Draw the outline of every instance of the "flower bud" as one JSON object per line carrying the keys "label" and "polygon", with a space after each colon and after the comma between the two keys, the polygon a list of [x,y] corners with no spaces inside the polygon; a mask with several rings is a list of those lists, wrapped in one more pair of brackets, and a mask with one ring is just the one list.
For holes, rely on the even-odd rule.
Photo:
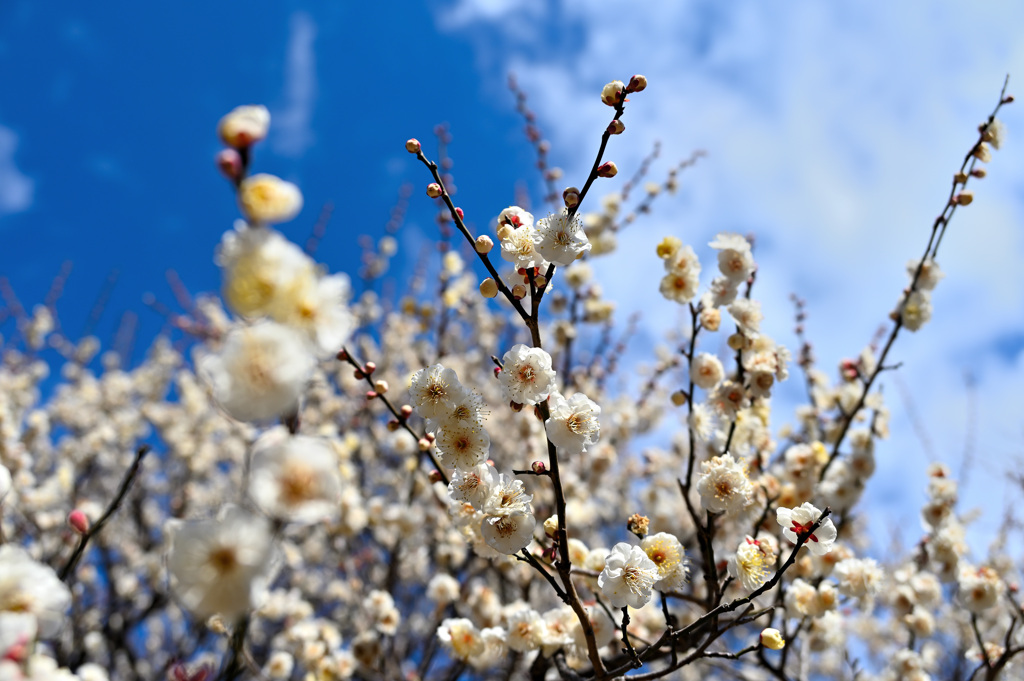
{"label": "flower bud", "polygon": [[539,275],[534,278],[535,285],[539,290],[545,287],[547,283],[546,277],[542,275]]}
{"label": "flower bud", "polygon": [[418,447],[420,450],[425,452],[430,450],[432,446],[432,442],[430,442],[426,437],[418,439]]}
{"label": "flower bud", "polygon": [[443,477],[440,471],[435,469],[429,472],[429,478],[431,483],[437,483],[443,481]]}
{"label": "flower bud", "polygon": [[973,191],[965,190],[954,197],[953,201],[957,204],[964,206],[969,205],[973,200]]}
{"label": "flower bud", "polygon": [[513,401],[511,401],[509,405],[513,412],[517,413],[521,412],[523,408],[523,404]]}
{"label": "flower bud", "polygon": [[488,277],[481,282],[479,289],[482,296],[489,299],[496,297],[499,290],[496,282],[492,278]]}
{"label": "flower bud", "polygon": [[619,120],[615,119],[608,125],[607,130],[608,133],[614,135],[620,134],[624,131],[625,127],[623,123]]}
{"label": "flower bud", "polygon": [[236,182],[240,177],[242,170],[242,161],[241,156],[237,150],[231,148],[220,151],[215,158],[215,162],[220,172],[228,179]]}
{"label": "flower bud", "polygon": [[411,138],[405,143],[405,147],[408,152],[414,154],[418,154],[421,150],[421,145],[419,141],[415,138]]}
{"label": "flower bud", "polygon": [[602,90],[601,96],[602,102],[609,106],[616,106],[623,101],[625,93],[625,85],[620,81],[616,80],[605,85]]}
{"label": "flower bud", "polygon": [[618,173],[617,166],[614,162],[608,161],[601,165],[597,170],[597,177],[612,178]]}
{"label": "flower bud", "polygon": [[647,88],[647,80],[645,76],[637,74],[637,75],[632,76],[627,86],[627,92],[640,92]]}
{"label": "flower bud", "polygon": [[426,191],[427,195],[431,198],[439,198],[442,194],[442,188],[437,182],[428,184]]}
{"label": "flower bud", "polygon": [[225,145],[237,149],[247,148],[266,137],[270,122],[270,114],[266,107],[261,105],[238,106],[222,118],[218,125],[218,134]]}
{"label": "flower bud", "polygon": [[380,395],[374,390],[370,390],[365,392],[366,399],[370,400],[374,399]]}
{"label": "flower bud", "polygon": [[678,407],[686,404],[689,398],[686,392],[682,390],[679,390],[672,393],[670,398],[673,405]]}
{"label": "flower bud", "polygon": [[574,187],[568,187],[563,192],[563,198],[565,206],[570,209],[574,208],[580,204],[580,192],[578,188]]}
{"label": "flower bud", "polygon": [[510,237],[513,232],[515,228],[512,226],[507,224],[499,225],[496,231],[496,236],[502,240],[506,240]]}
{"label": "flower bud", "polygon": [[552,516],[544,521],[543,526],[545,533],[548,537],[555,537],[558,529],[558,521],[557,516]]}
{"label": "flower bud", "polygon": [[781,650],[785,645],[785,641],[782,637],[781,633],[776,628],[765,628],[760,635],[760,643],[765,647],[774,650]]}
{"label": "flower bud", "polygon": [[382,379],[375,382],[375,389],[377,393],[382,395],[388,392],[389,388],[387,381]]}
{"label": "flower bud", "polygon": [[980,179],[985,177],[987,175],[987,171],[982,167],[975,167],[971,172],[972,176]]}
{"label": "flower bud", "polygon": [[531,469],[535,474],[540,475],[546,474],[547,470],[546,465],[540,461],[536,461],[531,464]]}
{"label": "flower bud", "polygon": [[513,297],[519,300],[525,298],[527,292],[526,287],[522,284],[517,284],[512,288]]}
{"label": "flower bud", "polygon": [[371,361],[366,362],[363,368],[363,372],[367,375],[371,375],[377,368],[375,363]]}
{"label": "flower bud", "polygon": [[336,359],[340,361],[348,361],[348,355],[346,350],[342,349],[336,354]]}
{"label": "flower bud", "polygon": [[731,350],[744,350],[747,346],[747,339],[740,333],[734,333],[727,338],[727,343]]}
{"label": "flower bud", "polygon": [[967,173],[961,172],[957,172],[954,177],[954,182],[957,184],[966,184],[968,177]]}
{"label": "flower bud", "polygon": [[78,533],[84,535],[89,531],[90,522],[84,512],[78,509],[74,509],[70,513],[67,519],[69,525]]}
{"label": "flower bud", "polygon": [[403,418],[408,418],[412,415],[413,411],[413,406],[406,404],[400,408],[400,413]]}
{"label": "flower bud", "polygon": [[464,219],[464,213],[463,209],[460,208],[462,207],[455,207],[455,212],[459,219]]}
{"label": "flower bud", "polygon": [[480,235],[475,241],[474,246],[476,251],[481,254],[486,254],[490,252],[494,245],[493,239],[486,235]]}

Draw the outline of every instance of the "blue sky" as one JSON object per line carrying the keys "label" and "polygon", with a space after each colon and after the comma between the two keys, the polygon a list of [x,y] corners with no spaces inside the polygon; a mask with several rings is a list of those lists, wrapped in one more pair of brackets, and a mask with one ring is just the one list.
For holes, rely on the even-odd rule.
{"label": "blue sky", "polygon": [[[409,136],[428,142],[436,122],[451,124],[458,197],[470,220],[482,226],[513,200],[516,179],[541,186],[504,78],[515,69],[570,185],[582,181],[610,111],[597,100],[602,84],[645,72],[652,85],[626,109],[626,134],[613,140],[609,154],[623,172],[597,189],[616,190],[657,139],[664,150],[651,179],[698,147],[710,155],[684,176],[680,195],[659,201],[650,219],[623,233],[619,258],[601,267],[607,294],[619,302],[621,320],[638,308],[645,314],[637,358],[678,321],[676,310],[658,299],[654,244],[669,232],[694,245],[710,267],[708,242],[718,231],[755,232],[762,269],[754,295],[764,301],[769,334],[792,345],[790,291],[809,299],[809,330],[824,368],[860,351],[891,308],[905,282],[904,263],[918,255],[976,125],[991,110],[1006,72],[1024,84],[1024,5],[1013,2],[938,2],[788,3],[685,1],[629,5],[597,1],[447,0],[429,3],[284,2],[274,3],[101,4],[5,2],[0,7],[0,184],[0,270],[27,306],[41,301],[62,262],[72,260],[75,269],[59,309],[72,335],[82,327],[94,298],[112,269],[122,273],[98,333],[109,340],[122,310],[141,311],[140,342],[160,330],[161,318],[141,308],[144,291],[172,303],[164,272],[174,268],[193,292],[218,288],[211,251],[237,214],[229,189],[212,167],[217,119],[238,103],[265,103],[275,117],[270,138],[257,152],[256,167],[299,183],[307,206],[283,231],[298,242],[307,236],[324,202],[335,202],[334,216],[318,256],[333,270],[355,271],[358,234],[380,234],[401,183],[414,182],[409,236],[433,235],[430,210],[420,192],[426,178],[402,147]],[[1010,143],[990,163],[990,177],[976,185],[976,204],[958,213],[939,262],[948,275],[935,293],[935,318],[920,334],[902,336],[893,359],[906,362],[900,374],[931,447],[915,436],[907,404],[893,379],[885,387],[893,413],[893,439],[883,448],[869,506],[916,525],[913,509],[923,497],[923,466],[931,457],[958,462],[973,408],[977,462],[965,504],[985,507],[990,528],[1009,493],[1003,475],[1024,453],[1019,387],[1024,376],[1024,293],[1019,273],[1024,257],[1024,157],[1018,149],[1024,117],[1019,103],[1005,110]],[[780,395],[779,424],[800,391],[795,383]],[[977,381],[973,399],[964,386],[968,372]]]}

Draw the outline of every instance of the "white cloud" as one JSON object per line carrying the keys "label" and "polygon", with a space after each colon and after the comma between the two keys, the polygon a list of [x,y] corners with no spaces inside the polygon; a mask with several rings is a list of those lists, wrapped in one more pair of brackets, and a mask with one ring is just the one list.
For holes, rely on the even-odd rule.
{"label": "white cloud", "polygon": [[[480,78],[494,81],[514,69],[552,144],[551,160],[564,166],[567,186],[585,177],[611,110],[598,102],[603,83],[644,72],[651,86],[632,98],[625,115],[626,133],[612,140],[606,157],[617,162],[625,178],[659,138],[663,157],[650,179],[660,180],[669,164],[696,148],[708,149],[709,157],[683,175],[680,196],[658,200],[653,212],[621,235],[619,259],[600,269],[606,294],[618,300],[621,320],[640,309],[653,336],[676,325],[678,312],[658,299],[654,245],[666,234],[676,234],[703,253],[706,270],[714,265],[705,245],[717,231],[754,232],[758,237],[759,278],[753,293],[764,301],[767,333],[784,342],[793,342],[790,291],[809,299],[808,327],[824,369],[860,351],[886,317],[906,282],[904,263],[922,253],[933,218],[942,208],[954,172],[976,136],[975,127],[994,106],[1005,73],[1024,75],[1024,44],[1018,39],[1024,4],[985,3],[985,11],[968,11],[951,2],[829,4],[802,2],[779,6],[751,1],[722,4],[710,0],[633,6],[590,0],[548,4],[548,15],[506,3],[460,0],[438,14],[441,28],[473,34],[481,65],[496,64]],[[1001,473],[1010,467],[1009,455],[1020,451],[1019,389],[1024,352],[1010,365],[991,351],[996,337],[1024,333],[1024,291],[1019,284],[1020,263],[1024,261],[1024,208],[1019,189],[1024,156],[1013,137],[1005,150],[995,152],[988,179],[975,183],[976,202],[955,216],[939,259],[948,276],[936,290],[934,320],[918,334],[902,333],[891,359],[904,361],[903,378],[942,460],[957,462],[967,426],[962,395],[964,370],[974,369],[978,380],[977,453]],[[885,391],[893,410],[893,439],[881,448],[881,472],[901,481],[895,497],[876,492],[867,505],[906,515],[917,512],[903,500],[923,497],[923,454],[892,384]],[[563,24],[579,32],[577,39],[525,44],[515,28],[527,20],[556,33]],[[1024,112],[1017,103],[1003,110],[1010,133],[1024,129]],[[987,498],[1001,497],[1005,476],[986,480],[1001,490]],[[997,521],[999,508],[989,506],[989,521]],[[981,493],[981,474],[971,488]]]}
{"label": "white cloud", "polygon": [[275,152],[293,158],[301,156],[313,143],[313,134],[311,128],[312,115],[317,93],[317,82],[314,46],[316,35],[316,27],[312,18],[304,12],[297,12],[292,15],[286,58],[283,105],[273,111],[273,135],[270,141]]}
{"label": "white cloud", "polygon": [[19,170],[15,162],[14,157],[18,142],[18,136],[8,128],[0,125],[0,217],[24,211],[32,205],[34,193],[34,181]]}

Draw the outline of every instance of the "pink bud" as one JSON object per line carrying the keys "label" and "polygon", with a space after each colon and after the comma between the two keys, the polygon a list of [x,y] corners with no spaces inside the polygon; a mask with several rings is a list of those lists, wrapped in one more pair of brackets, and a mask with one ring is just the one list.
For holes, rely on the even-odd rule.
{"label": "pink bud", "polygon": [[443,478],[441,472],[435,469],[430,472],[429,476],[431,483],[435,483],[443,481]]}
{"label": "pink bud", "polygon": [[371,400],[377,397],[378,397],[378,393],[374,390],[370,390],[366,392],[366,398]]}
{"label": "pink bud", "polygon": [[68,516],[68,523],[74,530],[80,534],[86,534],[89,530],[90,523],[84,512],[78,509],[73,509]]}
{"label": "pink bud", "polygon": [[531,468],[534,473],[540,475],[546,473],[546,467],[544,463],[540,461],[536,461],[532,463]]}
{"label": "pink bud", "polygon": [[347,350],[342,349],[337,353],[336,358],[340,361],[347,361],[348,359],[348,355],[346,351]]}
{"label": "pink bud", "polygon": [[597,170],[597,177],[612,178],[618,173],[617,166],[614,162],[608,161],[601,165]]}
{"label": "pink bud", "polygon": [[627,86],[627,92],[639,92],[644,90],[647,86],[647,80],[645,76],[637,74],[637,75],[632,76]]}
{"label": "pink bud", "polygon": [[408,418],[413,412],[413,406],[406,404],[401,407],[400,412],[403,418]]}
{"label": "pink bud", "polygon": [[430,183],[427,187],[426,194],[431,198],[439,198],[442,194],[442,189],[439,183]]}
{"label": "pink bud", "polygon": [[455,212],[459,218],[459,219],[463,219],[464,217],[464,213],[461,207],[456,207]]}
{"label": "pink bud", "polygon": [[366,362],[363,368],[363,372],[368,375],[371,375],[377,368],[375,363],[371,361]]}
{"label": "pink bud", "polygon": [[415,154],[419,153],[421,149],[421,145],[419,141],[415,138],[411,138],[405,143],[405,147],[408,152]]}
{"label": "pink bud", "polygon": [[608,133],[614,135],[620,134],[624,131],[625,127],[623,123],[619,120],[615,119],[608,125],[607,130]]}
{"label": "pink bud", "polygon": [[220,151],[215,158],[215,163],[222,174],[228,179],[234,181],[238,180],[241,174],[242,168],[242,161],[241,156],[237,150],[231,148]]}

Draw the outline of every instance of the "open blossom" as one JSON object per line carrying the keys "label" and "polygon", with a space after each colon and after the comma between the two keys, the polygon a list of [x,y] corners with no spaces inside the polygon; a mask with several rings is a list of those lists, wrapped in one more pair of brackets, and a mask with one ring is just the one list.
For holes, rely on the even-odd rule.
{"label": "open blossom", "polygon": [[524,653],[540,648],[545,624],[538,611],[528,607],[522,607],[506,617],[506,625],[507,633],[506,643],[509,648],[517,652]]}
{"label": "open blossom", "polygon": [[718,385],[724,378],[725,373],[724,368],[720,360],[715,356],[709,353],[700,353],[695,357],[691,366],[690,377],[694,384],[703,389],[708,390],[712,389]]}
{"label": "open blossom", "polygon": [[918,331],[925,323],[929,321],[932,315],[932,308],[929,291],[915,290],[910,293],[905,299],[902,305],[900,315],[904,327],[910,331]]}
{"label": "open blossom", "polygon": [[536,251],[546,260],[559,266],[568,266],[585,252],[590,251],[592,247],[578,217],[568,218],[567,209],[563,209],[559,214],[550,215],[537,221],[534,231],[534,240]]}
{"label": "open blossom", "polygon": [[438,638],[449,652],[455,657],[463,661],[468,661],[483,654],[486,645],[480,631],[470,620],[463,618],[445,619],[438,628],[437,633]]}
{"label": "open blossom", "polygon": [[728,563],[728,571],[731,576],[738,580],[746,590],[753,591],[763,585],[768,579],[767,568],[767,561],[768,555],[754,538],[747,536],[740,544],[735,554]]}
{"label": "open blossom", "polygon": [[[937,262],[930,258],[926,258],[921,268],[917,283],[917,290],[928,291],[933,290],[945,275],[940,269]],[[912,280],[922,260],[916,259],[911,259],[907,264],[906,268],[909,276]]]}
{"label": "open blossom", "polygon": [[739,298],[727,307],[728,311],[733,318],[742,334],[749,338],[756,338],[760,331],[760,324],[763,319],[760,302],[751,300],[744,298]]}
{"label": "open blossom", "polygon": [[550,417],[546,422],[548,439],[557,446],[569,452],[578,453],[585,451],[587,446],[595,444],[600,436],[600,425],[599,416],[602,409],[582,393],[576,393],[567,400],[559,392],[552,392],[549,401]]}
{"label": "open blossom", "polygon": [[655,588],[661,591],[672,591],[680,589],[689,580],[689,560],[685,554],[685,550],[678,538],[668,533],[656,533],[646,536],[641,542],[640,547],[657,567],[659,575]]}
{"label": "open blossom", "polygon": [[855,598],[863,598],[872,596],[878,593],[882,585],[884,574],[874,559],[862,559],[851,558],[840,561],[835,567],[833,573],[839,582],[839,590],[843,595]]}
{"label": "open blossom", "polygon": [[444,463],[458,469],[468,470],[483,462],[487,457],[490,446],[490,439],[488,433],[480,426],[474,423],[465,424],[459,423],[449,423],[441,428],[437,435],[436,445],[442,456]]}
{"label": "open blossom", "polygon": [[297,409],[301,393],[312,373],[316,363],[308,345],[296,331],[271,321],[263,321],[249,326],[239,326],[229,332],[219,353],[202,356],[198,362],[197,371],[207,382],[217,403],[231,416],[242,421],[263,421],[289,414]]}
{"label": "open blossom", "polygon": [[431,367],[419,370],[411,378],[409,391],[412,403],[422,417],[430,420],[446,422],[456,403],[464,398],[466,390],[461,384],[455,371],[440,364],[436,364]]}
{"label": "open blossom", "polygon": [[272,298],[268,307],[268,313],[271,318],[303,333],[309,340],[321,358],[335,355],[347,341],[356,321],[347,306],[351,288],[348,276],[344,274],[323,276],[310,269],[295,277]]}
{"label": "open blossom", "polygon": [[714,513],[722,512],[735,513],[746,507],[752,501],[754,488],[748,477],[746,462],[734,460],[731,454],[725,454],[701,463],[702,474],[697,483],[697,490],[701,497],[702,506],[707,510]]}
{"label": "open blossom", "polygon": [[1003,584],[998,573],[989,567],[983,567],[963,566],[961,570],[959,580],[959,599],[970,612],[978,614],[995,605],[1003,592]]}
{"label": "open blossom", "polygon": [[726,279],[735,286],[749,279],[754,270],[755,266],[749,242],[743,237],[737,234],[727,233],[719,233],[709,245],[719,251],[718,257],[719,269]]}
{"label": "open blossom", "polygon": [[71,593],[52,568],[36,561],[21,547],[8,543],[0,546],[0,617],[6,617],[13,613],[31,615],[40,636],[53,637],[59,632],[65,620],[65,614],[71,604]]}
{"label": "open blossom", "polygon": [[315,264],[301,249],[278,232],[269,228],[253,227],[241,220],[237,220],[234,228],[223,235],[216,254],[216,262],[222,268],[224,277],[224,298],[233,311],[241,315],[255,317],[268,315],[271,302],[298,277],[311,274],[315,268]]}
{"label": "open blossom", "polygon": [[469,503],[478,510],[482,509],[498,480],[498,475],[494,467],[484,463],[480,463],[471,468],[455,470],[451,477],[448,489],[450,498],[454,501]]}
{"label": "open blossom", "polygon": [[225,145],[238,149],[246,148],[266,137],[270,122],[270,114],[267,108],[261,105],[244,105],[235,108],[221,119],[218,125],[218,134]]}
{"label": "open blossom", "polygon": [[502,361],[503,369],[498,376],[507,400],[521,404],[536,404],[546,399],[555,388],[555,376],[550,355],[542,349],[529,347],[523,344],[517,344],[504,354]]}
{"label": "open blossom", "polygon": [[272,565],[273,540],[269,523],[265,518],[235,506],[226,506],[216,519],[169,523],[167,527],[171,540],[167,561],[172,589],[184,607],[200,619],[219,614],[228,619],[237,618],[251,609],[267,584]]}
{"label": "open blossom", "polygon": [[[806,533],[821,516],[821,511],[807,501],[800,506],[792,509],[781,507],[776,509],[776,516],[778,524],[782,526],[784,536],[792,542],[797,542],[798,533]],[[804,545],[808,547],[812,553],[819,556],[830,552],[837,535],[836,529],[830,518],[826,518],[822,524],[812,533]]]}
{"label": "open blossom", "polygon": [[337,517],[340,509],[339,502],[341,482],[336,451],[326,439],[298,435],[291,436],[280,426],[266,433],[254,444],[252,458],[250,492],[257,505],[272,517],[302,523],[310,523]]}
{"label": "open blossom", "polygon": [[598,585],[602,592],[608,599],[611,606],[616,608],[629,607],[640,608],[651,599],[653,586],[661,577],[658,567],[648,556],[641,547],[622,542],[615,545],[607,557],[605,566],[598,578]]}
{"label": "open blossom", "polygon": [[670,269],[662,279],[659,286],[660,293],[667,299],[684,304],[693,300],[698,293],[699,281],[699,270],[688,270]]}
{"label": "open blossom", "polygon": [[290,221],[299,213],[303,204],[303,198],[298,186],[266,173],[253,175],[241,181],[238,191],[239,203],[246,218],[255,224],[274,224]]}
{"label": "open blossom", "polygon": [[516,229],[507,230],[501,238],[501,255],[503,259],[513,264],[520,269],[528,269],[542,266],[545,258],[536,250],[536,228],[531,225],[524,225]]}
{"label": "open blossom", "polygon": [[533,534],[536,524],[536,519],[532,512],[498,516],[486,516],[481,525],[481,533],[486,544],[498,552],[508,555],[514,554],[527,547],[533,539]]}

